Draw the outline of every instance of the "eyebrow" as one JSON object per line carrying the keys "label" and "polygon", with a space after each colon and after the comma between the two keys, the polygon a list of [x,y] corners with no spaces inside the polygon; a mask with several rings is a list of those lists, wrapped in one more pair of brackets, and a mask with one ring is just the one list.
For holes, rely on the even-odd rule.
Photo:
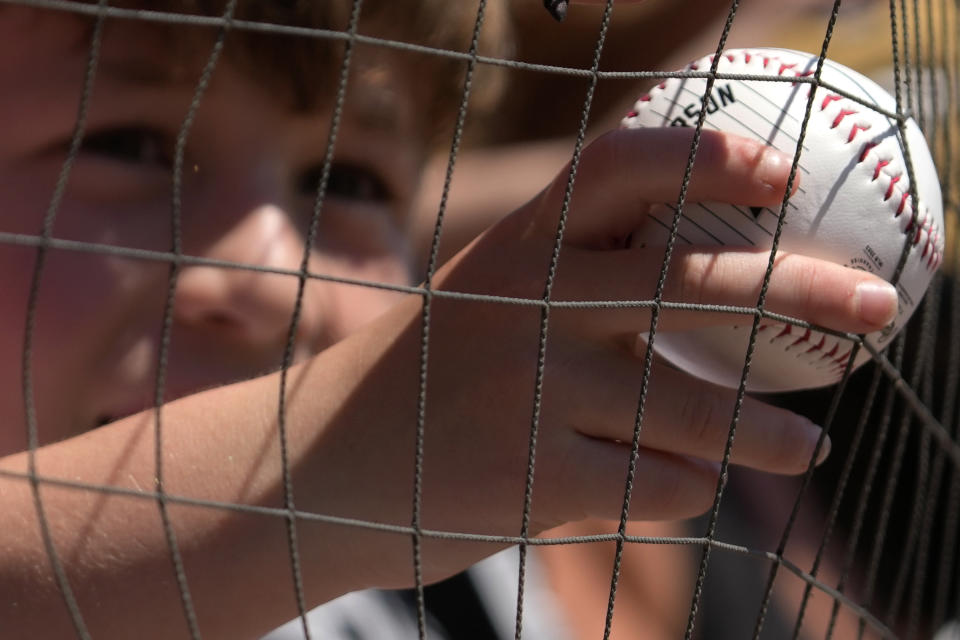
{"label": "eyebrow", "polygon": [[[358,80],[348,85],[348,94],[345,111],[350,113],[352,121],[364,129],[387,135],[395,135],[414,123],[406,123],[396,107],[394,89]],[[197,80],[193,75],[187,73],[184,67],[171,62],[163,63],[155,59],[140,56],[135,58],[101,59],[100,72],[113,81],[141,88],[157,88],[174,85],[182,89],[195,88]],[[329,102],[333,101],[332,95]]]}

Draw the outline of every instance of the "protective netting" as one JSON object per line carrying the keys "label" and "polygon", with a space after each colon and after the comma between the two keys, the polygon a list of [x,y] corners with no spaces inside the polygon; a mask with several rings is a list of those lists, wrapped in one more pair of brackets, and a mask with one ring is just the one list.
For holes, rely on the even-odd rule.
{"label": "protective netting", "polygon": [[[671,303],[662,299],[677,230],[674,226],[652,299],[587,302],[553,300],[555,277],[564,260],[563,241],[582,151],[588,140],[598,86],[643,86],[685,73],[707,78],[707,92],[721,75],[714,69],[691,72],[607,70],[603,47],[621,8],[610,1],[597,16],[591,65],[577,68],[484,55],[480,48],[487,2],[477,2],[475,27],[469,49],[457,51],[366,35],[359,29],[364,3],[355,0],[343,31],[236,19],[237,1],[226,2],[221,15],[184,14],[69,2],[26,0],[12,3],[52,12],[86,15],[93,26],[86,43],[88,62],[72,138],[40,232],[28,235],[0,229],[0,243],[35,251],[33,284],[27,308],[3,311],[26,314],[21,386],[31,464],[26,475],[5,471],[3,482],[30,482],[47,553],[78,638],[91,637],[50,528],[41,490],[46,483],[80,491],[127,495],[156,502],[191,638],[203,637],[177,537],[168,509],[171,504],[254,513],[286,522],[289,558],[295,600],[301,617],[310,609],[301,573],[297,527],[311,520],[376,530],[412,539],[411,567],[420,637],[429,637],[423,541],[430,538],[519,545],[515,637],[523,638],[528,556],[536,547],[601,544],[614,546],[604,627],[597,635],[610,638],[616,614],[632,605],[621,596],[622,557],[631,546],[682,547],[696,554],[684,637],[772,637],[786,629],[796,637],[811,637],[808,604],[815,595],[831,600],[822,637],[838,637],[837,617],[851,616],[860,637],[930,637],[960,616],[960,441],[956,400],[960,381],[960,292],[956,284],[957,189],[953,156],[957,150],[960,49],[957,44],[960,8],[949,0],[890,0],[885,40],[889,86],[897,97],[899,123],[912,116],[926,133],[940,173],[947,229],[947,258],[909,328],[883,353],[870,350],[874,363],[855,373],[850,368],[859,349],[870,349],[855,336],[844,335],[854,346],[841,383],[827,389],[782,395],[776,402],[807,414],[825,427],[814,460],[827,434],[834,440],[830,462],[821,468],[812,464],[790,491],[786,518],[764,544],[754,542],[755,514],[734,505],[743,489],[727,485],[738,470],[729,468],[760,321],[767,318],[811,325],[764,310],[766,287],[775,265],[772,255],[756,308]],[[178,275],[187,267],[199,266],[283,275],[299,282],[282,358],[277,425],[283,466],[283,509],[213,502],[165,491],[164,412],[155,412],[155,487],[138,491],[45,477],[31,463],[39,442],[33,385],[35,316],[47,259],[57,252],[79,252],[169,265],[153,405],[163,407]],[[681,536],[634,536],[628,529],[641,436],[654,355],[646,350],[621,516],[615,531],[568,537],[536,536],[531,530],[539,429],[552,312],[567,309],[649,308],[652,341],[665,308],[746,313],[754,323],[712,508]],[[231,34],[250,32],[285,38],[329,40],[343,45],[332,87],[332,115],[302,263],[297,271],[189,255],[182,250],[181,218],[184,153],[194,120]],[[423,298],[416,439],[409,526],[388,525],[299,510],[287,448],[287,369],[294,363],[304,290],[313,279],[385,289]],[[310,270],[350,79],[353,54],[357,46],[458,61],[462,91],[447,141],[449,151],[432,240],[419,287],[356,281]],[[448,200],[469,135],[472,99],[485,90],[477,71],[485,69],[577,80],[581,93],[564,97],[580,104],[580,120],[554,124],[569,140],[569,176],[541,298],[513,298],[434,289]],[[429,362],[433,304],[438,300],[533,307],[541,314],[536,372],[531,399],[526,487],[515,536],[491,536],[469,531],[436,531],[422,526],[422,486],[431,464],[424,451],[431,432],[426,407],[431,385]],[[57,238],[57,215],[85,134],[90,97],[94,92],[104,25],[136,22],[205,30],[216,34],[176,139],[169,201],[170,251],[156,251]],[[820,56],[828,57],[843,44],[834,40],[835,28],[851,34],[862,14],[846,12],[839,1],[820,14]],[[789,611],[771,612],[786,574],[804,586]],[[682,210],[707,109],[703,104],[677,203]],[[716,41],[716,55],[725,50],[737,24],[739,2],[733,3]],[[739,604],[727,611],[727,628],[719,629],[711,605],[733,597]],[[797,532],[801,510],[812,501],[820,505],[819,520]],[[796,559],[790,547],[799,535],[815,553]],[[741,585],[745,571],[761,578],[752,590]],[[673,576],[659,574],[652,582],[669,582]]]}

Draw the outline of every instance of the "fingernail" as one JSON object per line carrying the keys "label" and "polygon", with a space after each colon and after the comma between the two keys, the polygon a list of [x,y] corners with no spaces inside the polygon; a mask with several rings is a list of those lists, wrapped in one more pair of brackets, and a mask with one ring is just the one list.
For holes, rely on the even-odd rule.
{"label": "fingernail", "polygon": [[883,327],[891,323],[898,312],[898,296],[895,288],[887,282],[863,282],[857,285],[856,292],[858,314],[862,320],[874,326]]}
{"label": "fingernail", "polygon": [[826,436],[822,444],[816,461],[816,465],[819,465],[823,463],[829,455],[832,448],[832,443],[830,437]]}
{"label": "fingernail", "polygon": [[758,175],[757,176],[768,190],[778,189],[782,192],[787,179],[792,162],[792,157],[778,150],[771,147],[766,147],[762,151],[759,162],[757,166]]}

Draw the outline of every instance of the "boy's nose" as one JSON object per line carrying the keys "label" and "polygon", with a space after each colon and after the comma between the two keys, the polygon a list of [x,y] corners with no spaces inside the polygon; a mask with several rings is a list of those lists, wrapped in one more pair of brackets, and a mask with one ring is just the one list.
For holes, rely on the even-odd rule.
{"label": "boy's nose", "polygon": [[[298,289],[298,279],[295,273],[300,267],[304,250],[304,239],[293,226],[286,211],[272,205],[262,205],[251,211],[225,233],[220,234],[200,252],[203,257],[228,262],[237,267],[191,265],[183,268],[178,278],[174,311],[176,321],[196,331],[207,332],[213,337],[222,338],[255,347],[266,347],[282,344],[288,333]],[[320,330],[315,301],[305,296],[298,326],[298,335],[312,337]]]}

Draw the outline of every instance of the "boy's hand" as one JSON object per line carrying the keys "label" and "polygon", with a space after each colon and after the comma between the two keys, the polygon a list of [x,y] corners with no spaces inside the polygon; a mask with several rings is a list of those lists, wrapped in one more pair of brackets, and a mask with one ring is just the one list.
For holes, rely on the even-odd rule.
{"label": "boy's hand", "polygon": [[[421,478],[422,577],[427,582],[451,575],[510,542],[449,540],[428,530],[515,537],[522,532],[532,424],[536,424],[536,458],[528,535],[589,515],[616,519],[620,514],[643,373],[636,337],[651,328],[648,309],[551,309],[544,362],[538,362],[545,285],[567,180],[564,171],[540,195],[487,231],[436,273],[429,308],[420,295],[410,295],[378,320],[287,372],[283,452],[277,426],[278,373],[198,393],[163,405],[163,442],[154,442],[159,416],[147,411],[35,451],[39,475],[132,492],[111,496],[46,483],[42,488],[44,507],[73,584],[85,586],[80,605],[92,630],[166,638],[184,630],[177,585],[171,580],[169,547],[153,497],[137,494],[156,486],[157,445],[163,449],[163,490],[170,496],[273,507],[405,527],[399,530],[304,516],[297,519],[297,547],[307,599],[312,605],[363,587],[410,586],[414,581],[410,527],[414,522],[414,477]],[[675,202],[692,132],[678,128],[617,131],[599,139],[583,152],[551,300],[639,300],[652,298],[663,257],[661,248],[625,248],[650,203]],[[219,637],[262,633],[296,614],[289,585],[291,537],[279,517],[169,502],[169,510],[203,629]],[[656,364],[646,401],[629,517],[637,519],[683,518],[710,508],[736,395]],[[3,507],[20,526],[7,528],[0,596],[17,605],[3,611],[33,637],[62,637],[72,629],[67,615],[46,616],[63,599],[52,577],[36,579],[49,566],[28,482],[5,484]],[[870,331],[884,325],[882,310],[864,314],[856,285],[877,282],[866,273],[794,255],[779,258],[767,298],[769,308],[841,330]],[[776,206],[781,199],[789,163],[774,152],[727,135],[704,132],[688,198]],[[666,299],[754,306],[767,263],[766,254],[720,248],[687,248],[672,257]],[[736,463],[774,472],[800,473],[810,460],[820,430],[802,417],[746,398],[732,456]],[[658,331],[737,320],[731,315],[665,312]],[[3,458],[3,470],[25,475],[33,464],[25,453]],[[422,458],[416,449],[422,375],[426,375]],[[455,293],[498,295],[498,300],[464,300]],[[542,363],[542,403],[534,405]],[[154,623],[144,630],[144,602]],[[510,304],[503,296],[534,302]],[[427,308],[430,333],[423,340]]]}
{"label": "boy's hand", "polygon": [[[430,313],[423,467],[423,527],[486,534],[519,535],[538,366],[541,305],[463,300],[443,294],[457,292],[542,301],[567,179],[564,171],[539,196],[481,236],[436,273]],[[531,533],[588,516],[619,518],[643,372],[643,359],[635,354],[637,335],[650,329],[649,309],[610,310],[555,308],[550,312],[537,438]],[[680,128],[615,131],[586,148],[577,177],[551,300],[640,300],[652,298],[663,258],[663,248],[626,248],[626,240],[653,203],[676,201],[693,132]],[[646,402],[630,516],[639,519],[675,519],[700,514],[712,504],[736,394],[658,364],[653,371]],[[376,451],[353,470],[367,481],[376,505],[341,504],[327,508],[360,517],[393,512],[397,523],[409,523],[421,336],[422,300],[413,296],[363,334],[381,344],[365,361],[376,362],[354,403],[363,418],[343,428],[384,421],[384,408],[395,418],[396,430],[378,435]],[[880,312],[861,301],[857,286],[881,282],[867,273],[797,255],[779,256],[766,300],[769,309],[843,331],[864,332],[880,329],[895,311],[895,300]],[[704,131],[687,199],[725,201],[746,205],[780,206],[791,161],[775,151],[734,136]],[[769,253],[718,247],[677,248],[666,285],[665,299],[755,307]],[[773,472],[800,473],[808,467],[820,430],[804,418],[748,397],[744,403],[733,454],[733,462]],[[732,314],[663,313],[658,331],[744,320]],[[431,553],[442,575],[445,555],[435,549]],[[450,563],[466,548],[452,545]],[[354,447],[359,435],[344,440]]]}

